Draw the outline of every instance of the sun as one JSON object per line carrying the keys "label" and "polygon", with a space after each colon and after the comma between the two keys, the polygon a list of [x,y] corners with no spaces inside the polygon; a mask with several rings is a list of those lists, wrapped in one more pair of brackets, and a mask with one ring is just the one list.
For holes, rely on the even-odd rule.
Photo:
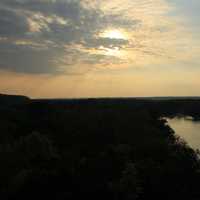
{"label": "sun", "polygon": [[113,39],[125,39],[123,40],[127,39],[127,36],[125,32],[121,31],[116,29],[117,30],[114,29],[112,30],[108,30],[104,31],[101,35],[101,37]]}
{"label": "sun", "polygon": [[[103,45],[98,48],[101,53],[102,54],[108,56],[112,56],[120,58],[123,58],[125,55],[125,51],[122,49],[126,46],[126,42],[124,43],[120,41],[121,40],[129,41],[128,40],[130,39],[128,33],[122,29],[107,29],[98,34],[98,37],[101,38],[112,40],[107,43],[111,45],[105,45],[105,46]],[[119,41],[119,43],[116,41],[111,41],[113,40],[120,40]]]}

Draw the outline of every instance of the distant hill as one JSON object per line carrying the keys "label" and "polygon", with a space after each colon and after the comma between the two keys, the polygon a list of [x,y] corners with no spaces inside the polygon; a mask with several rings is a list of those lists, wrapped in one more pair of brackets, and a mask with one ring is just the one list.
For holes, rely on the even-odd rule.
{"label": "distant hill", "polygon": [[160,96],[156,97],[152,96],[153,97],[149,96],[150,97],[96,97],[92,98],[88,97],[78,98],[48,98],[32,99],[35,101],[50,101],[59,102],[63,102],[68,101],[66,102],[73,101],[77,101],[75,102],[82,101],[111,101],[115,100],[119,101],[123,100],[127,101],[132,100],[158,100],[156,101],[165,100],[200,100],[200,96]]}
{"label": "distant hill", "polygon": [[25,96],[18,95],[14,95],[0,94],[0,107],[11,106],[18,105],[26,103],[30,101],[30,98],[29,98]]}

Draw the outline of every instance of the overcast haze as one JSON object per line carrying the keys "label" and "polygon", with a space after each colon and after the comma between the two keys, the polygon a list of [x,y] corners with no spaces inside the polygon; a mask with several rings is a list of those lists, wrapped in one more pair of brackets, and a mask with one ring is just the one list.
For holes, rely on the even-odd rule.
{"label": "overcast haze", "polygon": [[0,0],[0,93],[24,94],[33,97],[47,98],[98,97],[152,96],[200,96],[200,61],[199,57],[200,53],[200,0],[114,0],[110,1],[106,0]]}

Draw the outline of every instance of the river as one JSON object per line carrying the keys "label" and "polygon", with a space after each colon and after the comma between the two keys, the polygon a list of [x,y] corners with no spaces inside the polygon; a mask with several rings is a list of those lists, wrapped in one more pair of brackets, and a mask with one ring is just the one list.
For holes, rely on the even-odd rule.
{"label": "river", "polygon": [[179,117],[181,118],[176,117],[174,118],[167,118],[168,123],[171,128],[175,131],[175,133],[185,140],[188,144],[188,145],[194,149],[199,149],[200,151],[200,121],[195,121],[191,119],[193,118],[185,117]]}

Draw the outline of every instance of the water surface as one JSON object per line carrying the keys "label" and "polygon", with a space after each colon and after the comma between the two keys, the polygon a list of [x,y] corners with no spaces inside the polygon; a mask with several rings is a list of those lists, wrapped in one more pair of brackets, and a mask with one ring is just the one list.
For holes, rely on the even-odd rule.
{"label": "water surface", "polygon": [[184,117],[186,118],[182,117],[180,118],[176,117],[171,119],[169,118],[167,118],[168,123],[171,128],[175,131],[175,133],[185,140],[193,149],[200,149],[200,121],[193,121],[192,118]]}

